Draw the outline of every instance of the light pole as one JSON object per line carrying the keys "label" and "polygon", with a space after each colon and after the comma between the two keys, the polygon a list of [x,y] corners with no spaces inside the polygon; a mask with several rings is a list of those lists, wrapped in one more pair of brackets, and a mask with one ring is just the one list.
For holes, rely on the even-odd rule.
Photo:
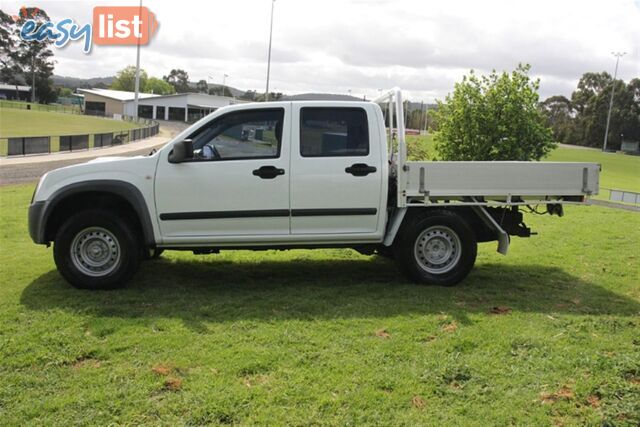
{"label": "light pole", "polygon": [[226,78],[230,76],[227,74],[223,74],[222,91],[222,96],[225,96]]}
{"label": "light pole", "polygon": [[271,14],[270,27],[269,44],[268,51],[268,60],[267,73],[266,84],[265,101],[269,101],[269,88],[270,70],[271,54],[272,42],[273,22],[274,10],[275,0],[272,0]]}
{"label": "light pole", "polygon": [[[136,69],[135,80],[135,87],[134,108],[134,117],[138,119],[138,111],[140,83],[140,38],[138,38],[137,43]],[[140,0],[139,7],[139,16],[142,16],[141,10],[142,6],[142,0]]]}
{"label": "light pole", "polygon": [[612,83],[611,95],[607,117],[603,147],[603,151],[606,151],[607,147],[607,142],[610,123],[611,114],[614,96],[615,89],[615,85],[620,57],[624,56],[627,52],[611,52],[616,58],[616,62],[613,80]]}

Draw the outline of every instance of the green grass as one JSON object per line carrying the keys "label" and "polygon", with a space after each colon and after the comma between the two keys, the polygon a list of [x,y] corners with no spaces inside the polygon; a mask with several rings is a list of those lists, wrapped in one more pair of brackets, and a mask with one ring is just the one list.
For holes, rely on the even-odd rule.
{"label": "green grass", "polygon": [[127,122],[81,115],[59,113],[1,108],[0,113],[0,137],[41,136],[67,135],[112,132],[137,128],[143,126],[132,122]]}
{"label": "green grass", "polygon": [[[237,252],[201,257],[185,253],[166,253],[161,260],[145,262],[129,288],[112,292],[91,292],[72,289],[56,272],[49,249],[30,243],[26,227],[26,211],[34,185],[0,187],[0,420],[7,425],[48,424],[202,425],[207,424],[331,425],[360,424],[393,425],[638,425],[640,417],[640,214],[597,207],[567,207],[566,218],[527,216],[526,221],[540,234],[529,239],[514,239],[507,258],[495,253],[495,243],[481,245],[475,270],[463,284],[452,289],[416,286],[401,277],[392,261],[359,255],[349,250]],[[507,314],[491,314],[492,307],[505,307]]]}
{"label": "green grass", "polygon": [[[543,161],[574,162],[591,162],[601,164],[602,168],[600,175],[600,194],[595,198],[608,199],[609,195],[608,189],[617,189],[640,192],[640,156],[636,156],[614,153],[604,153],[598,149],[571,148],[560,146],[546,157]],[[413,153],[413,159],[433,159],[437,157],[432,135],[426,136],[407,136],[410,158]]]}

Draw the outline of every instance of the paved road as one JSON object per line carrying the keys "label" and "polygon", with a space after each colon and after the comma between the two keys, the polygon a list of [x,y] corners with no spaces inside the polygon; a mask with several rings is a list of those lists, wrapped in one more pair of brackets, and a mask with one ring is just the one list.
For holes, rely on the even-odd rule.
{"label": "paved road", "polygon": [[[12,165],[8,164],[3,165],[0,169],[0,185],[6,185],[33,182],[39,179],[45,173],[54,169],[79,163],[83,163],[104,155],[99,148],[95,152],[95,156],[76,159],[49,161],[43,161],[42,155],[37,157],[38,162]],[[188,126],[187,124],[172,122],[163,122],[161,125],[161,133],[167,137],[172,137]],[[117,156],[130,156],[145,155],[149,153],[151,148],[147,145],[145,148],[126,152]],[[158,144],[160,146],[167,142],[164,140]]]}

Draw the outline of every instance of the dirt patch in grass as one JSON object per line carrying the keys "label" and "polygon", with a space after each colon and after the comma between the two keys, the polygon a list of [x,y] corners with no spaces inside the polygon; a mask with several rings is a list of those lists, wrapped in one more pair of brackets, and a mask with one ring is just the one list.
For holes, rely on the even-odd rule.
{"label": "dirt patch in grass", "polygon": [[375,336],[385,339],[391,338],[391,336],[389,332],[385,329],[380,329],[375,332]]}
{"label": "dirt patch in grass", "polygon": [[458,325],[456,321],[453,321],[449,323],[442,326],[442,328],[441,328],[443,332],[452,333],[454,332],[458,329]]}
{"label": "dirt patch in grass", "polygon": [[489,311],[490,314],[499,315],[507,314],[511,313],[512,309],[506,306],[493,306]]}
{"label": "dirt patch in grass", "polygon": [[170,377],[166,378],[163,384],[163,389],[169,391],[177,391],[181,390],[183,383],[182,379],[175,377]]}
{"label": "dirt patch in grass", "polygon": [[411,401],[412,406],[415,408],[419,409],[423,409],[426,405],[427,402],[426,401],[423,397],[419,396],[414,396]]}
{"label": "dirt patch in grass", "polygon": [[540,399],[543,404],[552,404],[562,400],[566,401],[573,400],[575,396],[574,392],[566,386],[564,386],[555,392],[544,392],[540,394]]}

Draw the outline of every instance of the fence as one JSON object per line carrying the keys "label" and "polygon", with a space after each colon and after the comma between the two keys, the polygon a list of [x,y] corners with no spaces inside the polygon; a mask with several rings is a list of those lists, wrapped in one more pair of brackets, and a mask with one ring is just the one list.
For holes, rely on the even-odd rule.
{"label": "fence", "polygon": [[617,202],[620,202],[636,204],[640,204],[640,193],[630,191],[613,189],[609,189],[609,200]]}
{"label": "fence", "polygon": [[0,108],[6,108],[28,110],[38,111],[55,112],[66,113],[81,114],[82,112],[79,105],[64,105],[42,104],[24,102],[16,101],[0,100]]}
{"label": "fence", "polygon": [[159,131],[159,123],[149,120],[144,120],[147,126],[140,128],[105,133],[72,135],[6,138],[6,146],[4,146],[3,139],[0,139],[0,155],[16,156],[34,154],[42,154],[54,152],[70,152],[95,148],[110,147],[108,146],[123,144],[156,135]]}

